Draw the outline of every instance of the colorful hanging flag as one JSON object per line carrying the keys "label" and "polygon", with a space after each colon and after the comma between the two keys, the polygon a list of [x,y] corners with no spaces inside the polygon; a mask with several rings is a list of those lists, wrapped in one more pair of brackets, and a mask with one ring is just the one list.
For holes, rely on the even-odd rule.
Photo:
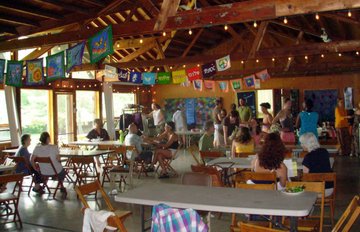
{"label": "colorful hanging flag", "polygon": [[231,82],[231,84],[233,91],[236,91],[234,92],[241,90],[242,88],[242,79],[237,79],[229,81]]}
{"label": "colorful hanging flag", "polygon": [[187,76],[185,82],[181,83],[180,86],[183,87],[188,87],[192,84],[191,83],[188,78]]}
{"label": "colorful hanging flag", "polygon": [[130,81],[131,83],[140,84],[142,80],[141,77],[141,72],[130,72]]}
{"label": "colorful hanging flag", "polygon": [[172,78],[173,84],[180,84],[186,81],[186,71],[184,70],[176,70],[178,71],[173,71],[172,74]]}
{"label": "colorful hanging flag", "polygon": [[54,81],[60,78],[65,78],[65,66],[64,55],[64,51],[47,57],[46,60],[47,65],[46,67],[47,71],[47,75],[46,80],[48,82]]}
{"label": "colorful hanging flag", "polygon": [[82,60],[85,46],[85,41],[80,43],[79,43],[72,47],[66,50],[66,72],[69,73],[73,67],[77,66],[82,64]]}
{"label": "colorful hanging flag", "polygon": [[169,72],[159,72],[157,75],[157,83],[160,84],[170,84],[171,82],[171,73]]}
{"label": "colorful hanging flag", "polygon": [[112,78],[114,79],[118,77],[117,70],[117,68],[109,65],[105,65],[105,70],[104,74],[105,78]]}
{"label": "colorful hanging flag", "polygon": [[217,71],[216,70],[216,63],[214,62],[210,62],[212,63],[209,63],[202,65],[202,71],[203,79],[208,79],[214,75],[215,75]]}
{"label": "colorful hanging flag", "polygon": [[229,82],[227,81],[217,81],[219,88],[221,92],[228,92],[229,90]]}
{"label": "colorful hanging flag", "polygon": [[112,28],[113,27],[109,26],[104,29],[95,34],[95,35],[88,39],[88,45],[91,63],[95,63],[106,57],[106,56],[111,54],[114,52],[113,47],[113,39]]}
{"label": "colorful hanging flag", "polygon": [[196,79],[198,80],[194,80],[193,83],[194,89],[198,91],[202,91],[203,85],[203,81],[200,79]]}
{"label": "colorful hanging flag", "polygon": [[266,80],[270,79],[270,76],[266,68],[265,70],[258,72],[255,74],[257,78],[258,78],[262,81],[266,81]]}
{"label": "colorful hanging flag", "polygon": [[251,76],[244,77],[244,82],[247,88],[254,88],[255,86],[255,75],[249,75]]}
{"label": "colorful hanging flag", "polygon": [[5,84],[9,86],[21,87],[22,85],[22,81],[23,65],[23,61],[7,61],[7,66],[6,79]]}
{"label": "colorful hanging flag", "polygon": [[43,85],[45,83],[44,79],[43,66],[43,58],[40,59],[30,60],[26,62],[26,85],[31,86]]}
{"label": "colorful hanging flag", "polygon": [[144,76],[142,76],[143,84],[146,85],[153,85],[155,84],[156,74],[157,73],[146,72],[141,74]]}
{"label": "colorful hanging flag", "polygon": [[0,59],[0,83],[1,85],[4,81],[4,77],[5,65],[5,59]]}
{"label": "colorful hanging flag", "polygon": [[118,80],[122,82],[129,82],[129,71],[122,69],[118,69]]}
{"label": "colorful hanging flag", "polygon": [[208,90],[215,91],[215,81],[209,80],[204,80],[204,89]]}
{"label": "colorful hanging flag", "polygon": [[230,59],[230,55],[228,55],[226,56],[216,60],[216,63],[217,71],[224,71],[230,68],[231,66]]}
{"label": "colorful hanging flag", "polygon": [[201,72],[200,67],[194,67],[192,68],[186,69],[186,73],[189,81],[192,81],[197,79],[201,79],[200,70]]}
{"label": "colorful hanging flag", "polygon": [[260,89],[261,88],[261,84],[259,79],[255,79],[255,89]]}

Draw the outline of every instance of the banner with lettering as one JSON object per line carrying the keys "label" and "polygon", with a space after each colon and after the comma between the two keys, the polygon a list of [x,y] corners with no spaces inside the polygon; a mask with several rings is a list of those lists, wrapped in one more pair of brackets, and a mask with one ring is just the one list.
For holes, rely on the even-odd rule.
{"label": "banner with lettering", "polygon": [[184,70],[176,70],[178,71],[173,71],[172,74],[172,79],[174,84],[180,84],[186,81],[186,71]]}
{"label": "banner with lettering", "polygon": [[126,70],[122,69],[118,69],[118,80],[122,82],[129,82],[129,74],[130,72]]}
{"label": "banner with lettering", "polygon": [[209,80],[204,80],[204,89],[212,91],[215,91],[215,81]]}
{"label": "banner with lettering", "polygon": [[216,69],[216,65],[215,62],[210,62],[212,63],[208,63],[201,66],[202,69],[203,79],[208,79],[215,75],[217,71]]}
{"label": "banner with lettering", "polygon": [[203,85],[203,80],[199,79],[193,81],[193,85],[194,89],[198,91],[202,91]]}
{"label": "banner with lettering", "polygon": [[251,76],[244,77],[244,82],[246,87],[249,88],[254,88],[255,86],[255,75],[249,75]]}
{"label": "banner with lettering", "polygon": [[224,92],[228,92],[229,90],[229,82],[227,81],[217,81],[217,83],[219,87],[220,91]]}
{"label": "banner with lettering", "polygon": [[231,66],[230,59],[230,55],[228,55],[226,56],[216,60],[216,63],[217,71],[224,71],[230,68]]}
{"label": "banner with lettering", "polygon": [[118,68],[109,65],[105,65],[105,73],[104,71],[105,78],[118,78],[117,69]]}
{"label": "banner with lettering", "polygon": [[189,80],[187,76],[185,82],[181,83],[180,86],[183,87],[187,87],[191,86],[191,82]]}
{"label": "banner with lettering", "polygon": [[231,82],[231,84],[233,91],[236,91],[234,92],[241,90],[242,88],[242,79],[237,79],[229,81]]}
{"label": "banner with lettering", "polygon": [[146,85],[153,85],[155,84],[156,74],[157,73],[153,73],[147,72],[145,74],[144,72],[142,77],[143,81],[143,84]]}
{"label": "banner with lettering", "polygon": [[201,79],[201,76],[200,71],[201,73],[200,67],[194,67],[192,68],[186,69],[186,73],[189,81],[193,81],[199,79]]}
{"label": "banner with lettering", "polygon": [[130,72],[130,81],[131,83],[140,84],[142,81],[141,76],[141,72]]}
{"label": "banner with lettering", "polygon": [[270,79],[270,76],[267,69],[264,70],[259,72],[258,72],[255,74],[257,78],[258,78],[262,81],[266,81],[266,80]]}
{"label": "banner with lettering", "polygon": [[157,75],[157,83],[160,84],[170,84],[171,82],[171,73],[169,72],[159,72]]}

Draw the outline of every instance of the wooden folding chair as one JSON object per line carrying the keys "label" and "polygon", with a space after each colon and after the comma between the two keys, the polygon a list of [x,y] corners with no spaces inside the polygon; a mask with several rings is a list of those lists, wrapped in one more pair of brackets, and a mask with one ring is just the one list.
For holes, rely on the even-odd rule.
{"label": "wooden folding chair", "polygon": [[235,157],[244,158],[248,158],[250,156],[256,155],[256,152],[242,152],[238,153],[235,153]]}
{"label": "wooden folding chair", "polygon": [[351,228],[354,223],[359,216],[360,214],[360,199],[359,195],[356,195],[352,200],[338,221],[332,230],[332,232],[346,232],[350,231]]}
{"label": "wooden folding chair", "polygon": [[242,222],[239,223],[240,231],[243,232],[284,232],[284,230],[280,230],[274,229],[268,227],[264,227],[256,225],[246,223]]}
{"label": "wooden folding chair", "polygon": [[90,183],[79,186],[75,186],[75,190],[84,207],[86,208],[90,208],[90,207],[85,197],[93,193],[100,192],[103,199],[104,199],[106,206],[106,210],[110,211],[115,213],[116,216],[111,216],[107,219],[108,225],[114,227],[118,228],[120,232],[125,232],[127,231],[123,223],[126,218],[130,215],[133,214],[129,211],[123,211],[117,210],[113,207],[109,198],[102,187],[99,181],[97,180],[94,182]]}
{"label": "wooden folding chair", "polygon": [[23,178],[23,174],[11,174],[9,175],[0,175],[0,185],[6,185],[9,183],[13,183],[15,182],[13,191],[6,192],[0,193],[0,206],[2,206],[6,209],[4,209],[0,212],[0,216],[1,218],[13,216],[13,218],[11,221],[5,220],[0,224],[4,224],[14,222],[14,223],[19,222],[20,224],[20,228],[22,228],[22,223],[18,208],[19,198],[20,197]]}
{"label": "wooden folding chair", "polygon": [[121,166],[124,164],[126,155],[126,147],[124,146],[106,146],[102,145],[97,148],[100,150],[113,150],[114,152],[108,154],[106,158],[105,157],[104,166],[101,168],[103,169],[102,176],[102,186],[103,186],[105,182],[110,182],[110,178],[109,174],[110,170],[116,166]]}
{"label": "wooden folding chair", "polygon": [[[60,181],[58,174],[54,165],[50,157],[36,157],[34,161],[40,168],[40,170],[39,172],[42,178],[43,183],[45,188],[48,190],[48,191],[50,195],[51,193],[50,189],[55,189],[54,193],[53,194],[53,198],[55,198],[56,194],[59,189],[64,189],[66,190],[64,186],[62,181]],[[46,165],[50,165],[54,173],[55,174],[50,175],[42,173],[41,166],[41,164]],[[49,187],[48,182],[49,179],[51,179],[58,182],[55,188],[53,187]],[[63,198],[67,198],[66,197],[67,194],[65,190]]]}
{"label": "wooden folding chair", "polygon": [[[298,222],[298,230],[301,231],[310,231],[317,230],[317,228],[319,232],[323,232],[324,211],[324,205],[325,199],[324,201],[325,182],[287,182],[286,187],[306,186],[305,187],[305,191],[315,192],[319,194],[321,199],[320,204],[320,215],[318,216],[314,215],[310,215],[305,219],[299,219]],[[289,220],[283,220],[283,224],[284,224],[289,227]],[[310,220],[308,219],[319,218],[319,220]]]}
{"label": "wooden folding chair", "polygon": [[216,169],[217,168],[212,166],[196,165],[191,165],[191,168],[192,172],[202,173],[210,175],[212,178],[212,186],[215,187],[224,187],[224,184],[221,177],[221,173]]}
{"label": "wooden folding chair", "polygon": [[[23,156],[13,156],[11,157],[7,157],[15,162],[16,166],[20,166],[18,165],[23,164],[26,168],[27,169],[31,172],[31,167],[30,165]],[[31,179],[31,181],[30,185],[26,185],[22,184],[21,191],[25,191],[23,189],[24,187],[28,188],[28,194],[30,197],[30,193],[32,189],[32,187],[34,183],[34,178],[35,178],[33,173],[31,173],[27,175],[23,174],[24,178]],[[29,177],[31,178],[26,178]],[[14,189],[15,191],[15,188]]]}
{"label": "wooden folding chair", "polygon": [[277,177],[275,172],[257,172],[247,171],[243,171],[235,176],[235,183],[245,183],[249,180],[266,184],[270,184],[274,183],[276,187],[277,179]]}
{"label": "wooden folding chair", "polygon": [[[331,226],[334,226],[334,214],[335,210],[336,190],[336,174],[337,173],[334,172],[330,173],[304,173],[302,177],[302,181],[315,182],[324,182],[322,181],[328,182],[332,182],[334,186],[333,189],[333,193],[329,196],[325,197],[325,198],[324,206],[329,206],[330,208],[330,215],[325,217],[332,219],[331,220]],[[316,204],[320,204],[320,199],[318,199]]]}
{"label": "wooden folding chair", "polygon": [[75,156],[71,158],[71,164],[73,165],[73,169],[75,173],[76,177],[75,184],[80,185],[90,182],[92,182],[99,179],[99,175],[100,175],[97,169],[94,159],[94,157],[90,156]]}
{"label": "wooden folding chair", "polygon": [[223,157],[226,155],[222,152],[218,151],[201,151],[199,152],[200,154],[201,159],[204,165],[205,163],[206,165],[206,161],[210,159],[214,159],[216,158]]}
{"label": "wooden folding chair", "polygon": [[[164,161],[165,170],[164,171],[170,174],[171,174],[176,177],[178,174],[176,170],[171,166],[171,163],[178,157],[179,153],[183,148],[181,144],[179,144],[179,146],[175,152],[172,156],[172,157],[168,159],[164,159],[163,161]],[[156,168],[155,172],[158,173],[160,166],[160,165]]]}

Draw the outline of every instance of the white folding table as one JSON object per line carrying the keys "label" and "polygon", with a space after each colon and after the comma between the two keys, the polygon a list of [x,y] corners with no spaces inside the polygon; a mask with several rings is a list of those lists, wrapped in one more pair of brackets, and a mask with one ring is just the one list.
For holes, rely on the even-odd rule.
{"label": "white folding table", "polygon": [[290,196],[277,190],[257,190],[233,188],[196,186],[158,183],[154,183],[141,186],[115,196],[115,201],[124,203],[137,204],[141,206],[141,230],[145,232],[144,206],[152,206],[163,203],[176,208],[191,208],[195,210],[229,213],[246,214],[253,214],[281,216],[289,216],[291,219],[291,231],[297,231],[297,218],[309,215],[317,197],[317,193],[313,192],[305,192],[296,196]]}

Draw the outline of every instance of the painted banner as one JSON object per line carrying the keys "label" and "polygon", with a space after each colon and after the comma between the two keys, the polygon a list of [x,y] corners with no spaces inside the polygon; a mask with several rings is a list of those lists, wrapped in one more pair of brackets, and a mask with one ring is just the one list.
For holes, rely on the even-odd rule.
{"label": "painted banner", "polygon": [[0,83],[1,85],[4,81],[4,77],[5,65],[5,61],[4,59],[0,59]]}
{"label": "painted banner", "polygon": [[192,124],[196,124],[195,117],[195,108],[196,98],[186,98],[185,101],[186,114],[187,124],[192,125]]}
{"label": "painted banner", "polygon": [[229,90],[229,82],[227,81],[217,81],[217,83],[221,92],[228,92]]}
{"label": "painted banner", "polygon": [[201,73],[200,67],[194,67],[192,68],[186,69],[186,73],[189,81],[193,81],[199,79],[201,79],[201,76],[200,71]]}
{"label": "painted banner", "polygon": [[233,91],[236,91],[234,92],[241,90],[242,88],[242,79],[237,79],[229,81],[231,82],[231,84]]}
{"label": "painted banner", "polygon": [[158,79],[157,83],[160,84],[170,84],[171,82],[171,73],[169,72],[159,72],[157,75],[157,81]]}
{"label": "painted banner", "polygon": [[23,65],[23,61],[7,61],[7,66],[6,79],[5,83],[9,86],[21,87],[22,85],[22,79]]}
{"label": "painted banner", "polygon": [[228,55],[226,56],[216,60],[216,65],[217,71],[224,71],[230,68],[231,66],[230,59],[230,55]]}
{"label": "painted banner", "polygon": [[117,69],[118,68],[109,65],[105,65],[105,70],[104,74],[105,78],[118,78]]}
{"label": "painted banner", "polygon": [[207,90],[215,91],[215,81],[209,80],[204,80],[204,89]]}
{"label": "painted banner", "polygon": [[80,43],[79,43],[72,47],[66,50],[66,72],[69,73],[73,67],[77,66],[82,64],[82,60],[85,46],[85,41]]}
{"label": "painted banner", "polygon": [[208,63],[201,66],[202,67],[202,71],[203,79],[208,79],[214,75],[215,75],[217,71],[216,70],[216,63],[214,62],[210,62],[212,63]]}
{"label": "painted banner", "polygon": [[266,68],[265,70],[258,72],[255,74],[257,78],[258,78],[262,81],[266,81],[266,80],[270,79],[270,76]]}
{"label": "painted banner", "polygon": [[178,71],[173,71],[172,74],[172,78],[173,84],[180,84],[186,81],[186,71],[184,70],[176,70]]}
{"label": "painted banner", "polygon": [[181,83],[180,86],[183,87],[188,87],[192,84],[191,83],[188,78],[187,76],[185,82]]}
{"label": "painted banner", "polygon": [[251,76],[244,77],[244,81],[245,85],[247,88],[251,88],[255,87],[255,75],[249,75]]}
{"label": "painted banner", "polygon": [[130,72],[130,81],[131,83],[140,84],[142,80],[141,77],[141,72]]}
{"label": "painted banner", "polygon": [[260,79],[255,79],[255,84],[254,82],[255,89],[260,89],[261,88],[261,84]]}
{"label": "painted banner", "polygon": [[47,74],[46,81],[49,82],[54,81],[60,78],[65,78],[65,69],[64,52],[60,52],[58,53],[47,57],[46,60],[47,66],[46,64]]}
{"label": "painted banner", "polygon": [[142,75],[143,84],[146,85],[154,85],[155,83],[156,77],[156,73],[153,73],[147,72],[142,74],[143,76]]}
{"label": "painted banner", "polygon": [[43,58],[40,59],[30,60],[26,62],[26,85],[31,86],[42,85],[46,82],[44,81],[43,64]]}
{"label": "painted banner", "polygon": [[345,87],[343,92],[344,94],[344,106],[346,110],[352,110],[354,108],[353,105],[353,88],[351,87]]}
{"label": "painted banner", "polygon": [[118,69],[118,80],[122,82],[129,82],[129,71],[121,69]]}
{"label": "painted banner", "polygon": [[113,27],[109,26],[104,29],[100,31],[90,38],[88,40],[88,45],[91,63],[95,63],[106,57],[106,56],[111,54],[114,52],[113,47],[113,41],[112,28]]}
{"label": "painted banner", "polygon": [[203,85],[203,81],[200,79],[196,80],[193,81],[193,86],[195,90],[200,91],[202,91]]}

